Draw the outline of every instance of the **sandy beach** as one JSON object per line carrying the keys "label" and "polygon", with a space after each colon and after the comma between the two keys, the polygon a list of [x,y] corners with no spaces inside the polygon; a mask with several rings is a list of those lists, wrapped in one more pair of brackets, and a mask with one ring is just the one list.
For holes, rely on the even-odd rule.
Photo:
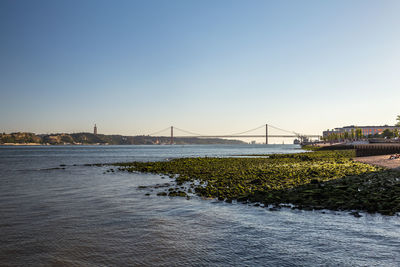
{"label": "sandy beach", "polygon": [[358,157],[354,158],[354,160],[360,162],[383,167],[391,169],[395,169],[400,171],[400,159],[390,159],[390,156],[392,155],[378,155],[378,156]]}

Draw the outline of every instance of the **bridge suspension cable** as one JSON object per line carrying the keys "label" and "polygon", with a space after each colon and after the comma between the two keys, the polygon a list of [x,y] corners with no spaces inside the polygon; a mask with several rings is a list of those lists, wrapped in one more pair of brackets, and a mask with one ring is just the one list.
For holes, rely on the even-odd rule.
{"label": "bridge suspension cable", "polygon": [[253,131],[257,130],[261,128],[264,128],[265,126],[265,124],[264,124],[260,126],[246,131],[238,133],[234,133],[230,135],[239,135],[247,133]]}
{"label": "bridge suspension cable", "polygon": [[274,129],[289,133],[293,134],[293,133],[297,135],[299,134],[293,131],[289,131],[275,126],[270,124],[268,124],[268,127],[274,128]]}
{"label": "bridge suspension cable", "polygon": [[[266,123],[255,128],[245,131],[237,133],[235,133],[227,135],[221,135],[203,134],[190,131],[186,130],[173,126],[168,127],[159,131],[154,132],[150,134],[149,135],[149,136],[153,136],[159,134],[163,132],[165,133],[167,130],[171,129],[171,137],[172,135],[172,129],[174,129],[182,132],[189,135],[192,135],[192,137],[197,137],[195,136],[202,137],[217,137],[215,136],[222,137],[241,137],[239,136],[253,131],[266,127],[270,128],[287,133],[294,134],[294,136],[292,137],[299,136],[312,136],[314,135],[301,134],[296,132],[283,129],[270,124],[266,125]],[[288,136],[274,135],[270,135],[266,133],[267,136],[276,137],[290,137]],[[251,136],[245,136],[248,137],[260,137],[263,135],[253,135]]]}
{"label": "bridge suspension cable", "polygon": [[[185,133],[193,135],[204,136],[214,136],[209,134],[205,134],[197,133],[181,129],[177,127],[174,127],[174,129],[176,129]],[[260,129],[261,128],[265,127],[264,123],[263,125],[257,127],[243,132],[238,133],[228,134],[226,135],[239,135],[243,134]]]}
{"label": "bridge suspension cable", "polygon": [[156,132],[154,132],[148,135],[150,136],[158,134],[162,132],[166,132],[165,131],[170,129],[170,127],[168,127],[164,129]]}
{"label": "bridge suspension cable", "polygon": [[208,136],[203,134],[202,134],[189,131],[184,130],[174,126],[174,130],[175,129],[188,134],[200,136]]}

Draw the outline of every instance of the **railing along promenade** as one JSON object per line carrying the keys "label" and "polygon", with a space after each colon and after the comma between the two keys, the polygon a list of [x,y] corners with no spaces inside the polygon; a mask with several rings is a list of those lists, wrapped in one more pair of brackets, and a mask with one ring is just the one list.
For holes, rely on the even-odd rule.
{"label": "railing along promenade", "polygon": [[325,149],[329,150],[333,149],[335,150],[348,149],[355,149],[356,151],[356,156],[358,157],[369,156],[382,155],[395,154],[400,153],[400,143],[374,143],[370,144],[359,144],[355,145],[341,144],[329,146],[321,149]]}
{"label": "railing along promenade", "polygon": [[356,150],[356,155],[357,157],[366,156],[383,155],[400,153],[400,143],[384,143],[380,144],[367,144],[353,145]]}

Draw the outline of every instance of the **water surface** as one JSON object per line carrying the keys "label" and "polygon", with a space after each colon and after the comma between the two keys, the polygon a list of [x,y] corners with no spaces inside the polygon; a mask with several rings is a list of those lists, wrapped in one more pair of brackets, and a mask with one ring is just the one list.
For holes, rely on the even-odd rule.
{"label": "water surface", "polygon": [[0,147],[0,265],[12,266],[51,265],[102,266],[141,266],[145,265],[160,266],[229,266],[233,265],[264,266],[400,266],[400,217],[363,214],[363,218],[356,218],[344,212],[294,211],[287,209],[277,211],[241,204],[230,204],[213,200],[174,198],[156,196],[157,189],[138,189],[139,185],[154,185],[173,181],[169,178],[148,174],[135,174],[122,172],[104,173],[105,168],[86,166],[82,164],[108,162],[162,160],[178,157],[201,156],[224,156],[248,154],[293,153],[302,151],[296,145],[236,145],[198,146],[86,146],[38,147]]}

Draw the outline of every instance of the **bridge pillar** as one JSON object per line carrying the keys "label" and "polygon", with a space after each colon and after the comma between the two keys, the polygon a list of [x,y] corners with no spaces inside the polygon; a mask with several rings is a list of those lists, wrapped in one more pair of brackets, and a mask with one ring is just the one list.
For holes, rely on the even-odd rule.
{"label": "bridge pillar", "polygon": [[171,135],[170,144],[172,145],[174,143],[173,138],[173,126],[171,126]]}
{"label": "bridge pillar", "polygon": [[268,124],[266,124],[266,144],[268,144]]}

